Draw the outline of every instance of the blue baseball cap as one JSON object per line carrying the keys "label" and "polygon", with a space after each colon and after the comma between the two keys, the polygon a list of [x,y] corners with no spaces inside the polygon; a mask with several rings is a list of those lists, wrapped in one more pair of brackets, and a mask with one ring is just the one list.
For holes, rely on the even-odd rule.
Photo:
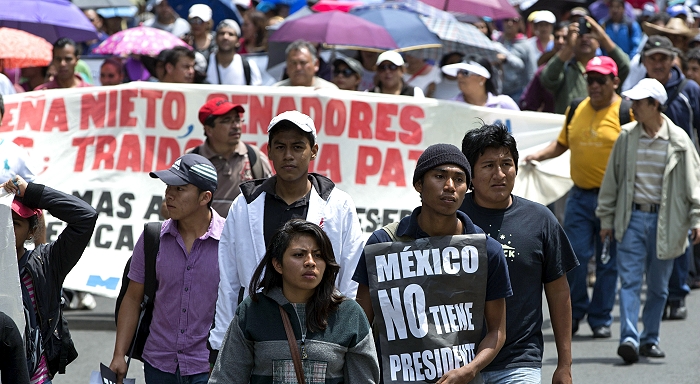
{"label": "blue baseball cap", "polygon": [[201,155],[189,153],[184,155],[177,159],[169,169],[149,173],[151,178],[160,178],[166,185],[180,186],[188,184],[192,184],[202,190],[214,192],[218,186],[216,169],[210,161]]}

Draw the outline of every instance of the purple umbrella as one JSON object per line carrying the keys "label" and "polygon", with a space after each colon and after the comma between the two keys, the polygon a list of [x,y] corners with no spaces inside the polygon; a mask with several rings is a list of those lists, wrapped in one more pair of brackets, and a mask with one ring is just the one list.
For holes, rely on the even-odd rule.
{"label": "purple umbrella", "polygon": [[67,0],[0,0],[0,26],[23,30],[43,38],[52,43],[63,37],[67,37],[79,42],[97,39],[96,29],[79,8]]}
{"label": "purple umbrella", "polygon": [[292,42],[298,39],[303,39],[315,43],[323,43],[330,46],[337,46],[361,48],[368,48],[382,50],[399,49],[397,44],[386,29],[380,26],[353,15],[338,11],[333,11],[314,14],[286,22],[270,36],[269,42]]}

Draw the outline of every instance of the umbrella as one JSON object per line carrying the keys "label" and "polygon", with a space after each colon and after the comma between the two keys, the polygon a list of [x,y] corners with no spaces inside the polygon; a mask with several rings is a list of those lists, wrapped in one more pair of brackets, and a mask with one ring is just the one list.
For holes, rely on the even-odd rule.
{"label": "umbrella", "polygon": [[353,15],[338,11],[332,11],[314,14],[286,22],[270,36],[269,41],[274,42],[292,42],[299,39],[303,39],[313,43],[322,43],[328,46],[337,46],[381,50],[399,49],[397,44],[386,29],[380,26]]}
{"label": "umbrella", "polygon": [[353,8],[353,12],[357,12],[376,9],[396,9],[408,11],[431,18],[455,20],[455,16],[448,12],[439,9],[417,0],[391,0],[381,3],[370,4]]}
{"label": "umbrella", "polygon": [[14,29],[1,27],[0,30],[0,68],[19,68],[41,66],[48,66],[52,60],[52,45],[44,39],[26,32]]}
{"label": "umbrella", "polygon": [[520,16],[516,9],[506,0],[420,0],[427,4],[445,11],[461,13],[483,17],[485,16],[494,19],[499,19],[516,18]]}
{"label": "umbrella", "polygon": [[168,3],[182,18],[187,19],[189,14],[189,9],[192,5],[201,3],[209,6],[212,10],[212,17],[215,27],[221,20],[228,19],[233,19],[241,26],[243,22],[243,18],[232,0],[168,0]]}
{"label": "umbrella", "polygon": [[97,32],[92,24],[79,8],[67,0],[0,0],[0,27],[7,27],[22,30],[44,38],[51,43],[62,37],[67,37],[79,42],[97,39]]}
{"label": "umbrella", "polygon": [[109,37],[93,50],[93,54],[116,55],[124,56],[132,54],[136,54],[150,56],[156,56],[163,50],[172,48],[176,46],[189,46],[180,39],[169,32],[149,27],[142,26],[121,31]]}
{"label": "umbrella", "polygon": [[438,49],[430,49],[424,51],[424,56],[434,59],[438,59],[447,53],[455,51],[460,52],[468,56],[474,54],[494,59],[497,53],[507,53],[508,51],[499,44],[489,39],[484,34],[471,24],[463,23],[456,20],[433,19],[423,16],[420,17],[430,30],[439,36],[442,41],[442,47]]}
{"label": "umbrella", "polygon": [[332,11],[336,10],[344,12],[348,12],[352,9],[359,6],[363,6],[364,3],[357,1],[348,1],[326,0],[320,0],[314,5],[313,5],[312,9],[317,12],[325,12]]}
{"label": "umbrella", "polygon": [[134,6],[134,3],[130,0],[72,0],[73,4],[74,4],[81,9],[95,9],[102,8],[123,7],[127,7]]}
{"label": "umbrella", "polygon": [[441,40],[433,32],[432,33],[415,13],[409,11],[397,9],[367,9],[358,11],[353,10],[349,13],[359,16],[363,19],[379,25],[385,28],[391,35],[399,47],[404,50],[441,47]]}

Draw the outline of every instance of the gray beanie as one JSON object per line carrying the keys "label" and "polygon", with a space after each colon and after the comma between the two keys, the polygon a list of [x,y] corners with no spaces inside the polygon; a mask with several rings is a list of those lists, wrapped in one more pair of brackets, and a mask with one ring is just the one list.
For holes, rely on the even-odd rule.
{"label": "gray beanie", "polygon": [[471,168],[464,154],[455,145],[449,144],[435,144],[430,146],[422,153],[417,162],[413,177],[413,185],[422,178],[425,173],[438,166],[445,164],[454,164],[460,166],[465,172],[468,178],[467,185],[471,179]]}

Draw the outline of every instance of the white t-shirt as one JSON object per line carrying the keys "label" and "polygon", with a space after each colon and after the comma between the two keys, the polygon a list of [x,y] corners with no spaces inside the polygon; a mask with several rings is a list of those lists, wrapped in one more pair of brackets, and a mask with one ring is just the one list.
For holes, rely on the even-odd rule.
{"label": "white t-shirt", "polygon": [[[242,58],[240,54],[235,54],[233,60],[228,67],[224,67],[219,64],[216,59],[216,53],[211,53],[209,60],[209,65],[207,71],[207,76],[206,80],[211,84],[242,85],[247,85],[246,83]],[[262,85],[262,77],[259,69],[254,61],[249,60],[251,81],[251,85]]]}
{"label": "white t-shirt", "polygon": [[457,80],[451,80],[443,77],[440,83],[436,84],[435,91],[433,95],[434,99],[448,100],[452,99],[461,92],[459,88]]}
{"label": "white t-shirt", "polygon": [[431,83],[439,84],[442,80],[441,69],[437,66],[432,66],[429,71],[424,70],[424,72],[417,76],[411,75],[407,73],[404,73],[403,78],[406,83],[415,87],[418,87],[422,89],[424,93],[428,93],[428,88]]}
{"label": "white t-shirt", "polygon": [[34,181],[35,174],[27,163],[29,157],[27,151],[13,142],[6,139],[0,138],[0,184],[5,182],[18,175],[25,179],[28,183]]}
{"label": "white t-shirt", "polygon": [[12,83],[9,78],[5,75],[1,73],[0,74],[0,95],[8,95],[17,93]]}

